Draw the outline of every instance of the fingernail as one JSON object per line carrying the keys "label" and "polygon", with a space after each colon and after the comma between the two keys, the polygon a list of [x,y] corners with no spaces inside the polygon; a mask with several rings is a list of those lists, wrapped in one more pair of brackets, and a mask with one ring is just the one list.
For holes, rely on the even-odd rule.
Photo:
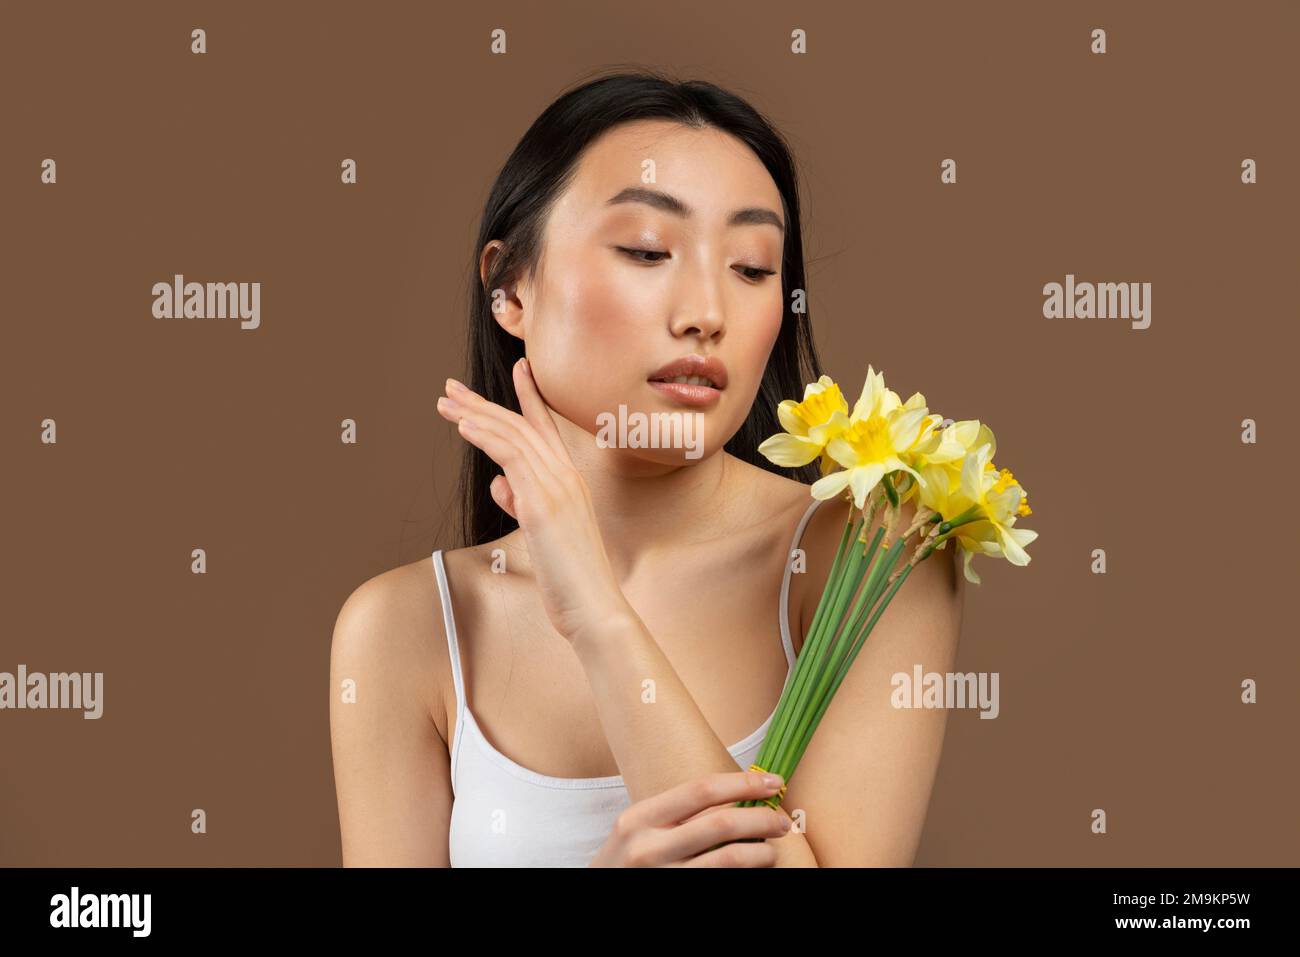
{"label": "fingernail", "polygon": [[778,775],[769,773],[764,775],[763,781],[768,787],[775,788],[779,788],[783,782],[782,778]]}
{"label": "fingernail", "polygon": [[439,397],[438,402],[440,408],[451,410],[456,410],[460,408],[460,404],[454,399],[445,396],[443,397]]}
{"label": "fingernail", "polygon": [[787,832],[790,830],[792,822],[790,818],[783,815],[782,818],[782,831]]}
{"label": "fingernail", "polygon": [[531,376],[531,365],[528,359],[525,356],[522,360],[521,359],[524,371]]}
{"label": "fingernail", "polygon": [[446,388],[448,392],[455,394],[462,393],[469,390],[457,380],[453,378],[448,378],[446,381]]}

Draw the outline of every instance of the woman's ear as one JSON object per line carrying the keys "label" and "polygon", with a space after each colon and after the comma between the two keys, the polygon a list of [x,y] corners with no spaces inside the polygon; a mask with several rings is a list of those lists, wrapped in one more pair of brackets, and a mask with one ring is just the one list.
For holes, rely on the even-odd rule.
{"label": "woman's ear", "polygon": [[485,246],[480,258],[480,281],[484,286],[493,317],[506,331],[518,338],[524,339],[523,304],[517,293],[516,285],[512,280],[495,288],[486,288],[492,264],[503,248],[501,241],[493,240]]}

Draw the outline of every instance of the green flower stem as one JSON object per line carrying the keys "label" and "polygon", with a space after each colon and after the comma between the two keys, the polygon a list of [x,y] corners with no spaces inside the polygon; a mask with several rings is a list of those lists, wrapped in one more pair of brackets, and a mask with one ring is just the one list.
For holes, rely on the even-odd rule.
{"label": "green flower stem", "polygon": [[[820,681],[828,660],[834,653],[837,633],[842,633],[842,623],[845,619],[844,608],[849,598],[862,582],[861,568],[864,556],[856,551],[848,572],[838,584],[834,612],[815,636],[816,646],[811,643],[812,639],[805,643],[809,665],[803,672],[799,686],[792,694],[793,706],[783,710],[781,733],[775,737],[770,748],[765,738],[763,758],[772,760],[774,768],[780,768],[780,755],[791,749],[794,716],[808,707],[810,698]],[[878,553],[878,543],[883,530],[879,528],[868,547],[874,556]],[[876,565],[873,557],[872,569]]]}
{"label": "green flower stem", "polygon": [[[755,763],[768,770],[776,770],[765,764],[770,742],[783,736],[785,727],[789,722],[791,711],[789,701],[803,686],[805,676],[814,660],[823,623],[834,618],[829,609],[838,601],[848,566],[845,561],[850,542],[855,541],[866,517],[861,511],[851,512],[843,533],[830,571],[801,654],[796,659],[795,671],[790,684],[783,693],[771,726]],[[755,798],[736,802],[736,806],[745,807],[766,803]],[[744,842],[756,842],[761,839],[753,838]],[[709,850],[724,846],[720,843]]]}
{"label": "green flower stem", "polygon": [[[842,633],[853,634],[862,620],[872,607],[887,573],[897,561],[896,556],[891,562],[887,553],[886,557],[890,568],[886,568],[885,563],[873,561],[860,597],[845,625]],[[895,543],[896,549],[902,549],[905,540],[901,540]],[[875,546],[878,552],[880,546]]]}
{"label": "green flower stem", "polygon": [[[798,716],[812,709],[831,672],[842,656],[845,642],[842,636],[851,633],[842,627],[838,629],[840,636],[829,648],[830,636],[838,631],[829,625],[816,636],[816,647],[809,641],[800,657],[808,657],[810,666],[802,673],[799,688],[793,689],[788,701],[779,702],[778,709],[782,723],[782,735],[765,738],[758,762],[763,767],[781,774],[788,779],[793,769],[787,757],[799,750],[803,729],[798,726]],[[873,595],[887,562],[883,562],[879,542],[884,530],[879,528],[870,545],[874,556],[871,574],[863,589],[858,605],[874,600]],[[773,798],[742,802],[743,807],[765,802],[775,807]],[[843,597],[838,603],[840,612],[834,620],[843,624]]]}
{"label": "green flower stem", "polygon": [[896,508],[899,506],[899,495],[893,484],[891,474],[887,474],[882,477],[882,485],[891,505]]}
{"label": "green flower stem", "polygon": [[[788,784],[793,769],[804,752],[829,699],[827,694],[818,705],[812,726],[803,739],[794,749],[794,757],[788,764],[781,761],[769,762],[767,758],[773,738],[770,732],[765,738],[756,762],[763,768],[781,774]],[[816,655],[820,648],[813,648],[812,643],[814,639],[810,636],[797,660],[801,665],[805,658],[810,662],[819,657],[817,672],[811,684],[820,688],[824,683],[827,659],[833,656],[837,657],[843,641],[825,655]],[[790,701],[795,689],[791,685],[790,694],[784,694],[778,704],[778,717],[783,725],[788,725],[793,717],[806,709],[805,694],[800,696],[798,705],[791,706]],[[881,577],[881,570],[884,566],[880,560],[879,540],[884,531],[883,527],[878,529],[871,543],[873,558],[869,577],[877,582]],[[779,806],[779,793],[766,799],[748,799],[736,802],[737,807],[750,807],[765,804],[775,809]],[[887,564],[892,568],[903,540],[899,540],[885,558],[894,558]],[[760,838],[740,838],[735,843],[756,843],[764,840]],[[846,668],[839,668],[832,690],[838,685]],[[830,628],[817,635],[816,639],[824,639]],[[832,590],[832,582],[828,580],[824,595]],[[711,851],[724,846],[726,841],[707,849]],[[870,580],[867,585],[870,590],[878,590]],[[803,670],[805,675],[811,674],[811,666]],[[869,590],[864,587],[864,594]],[[841,628],[841,635],[846,632]]]}
{"label": "green flower stem", "polygon": [[917,565],[921,561],[926,560],[932,552],[950,538],[953,537],[953,529],[934,538],[921,554],[917,561]]}
{"label": "green flower stem", "polygon": [[[778,704],[777,713],[762,746],[756,763],[775,773],[783,773],[766,761],[777,751],[777,745],[789,736],[791,715],[804,705],[809,685],[808,674],[820,657],[828,635],[843,616],[843,608],[848,596],[846,592],[851,583],[860,580],[863,554],[854,546],[848,564],[841,567],[838,576],[829,578],[823,593],[823,602],[829,594],[831,601],[828,614],[812,628],[796,661],[795,672],[791,684]],[[781,705],[787,698],[796,703],[794,707]]]}
{"label": "green flower stem", "polygon": [[[907,539],[901,537],[883,557],[878,543],[885,529],[878,529],[871,543],[873,558],[868,576],[847,626],[837,629],[840,636],[832,647],[823,653],[821,649],[832,630],[827,628],[810,637],[800,658],[806,657],[817,666],[804,669],[799,678],[799,686],[778,703],[778,717],[782,730],[780,737],[770,734],[765,738],[757,763],[766,769],[782,774],[788,781],[830,700],[865,638],[876,621],[884,606],[876,607],[880,593],[888,585],[887,576],[896,565]],[[836,621],[842,616],[845,581],[827,584],[826,593],[836,590],[839,597],[835,605],[840,614],[831,620]],[[776,807],[775,798],[738,801],[737,806],[756,806],[762,802]],[[864,607],[869,610],[877,608],[869,623],[863,628]],[[810,698],[817,703],[815,712],[809,720]],[[791,729],[799,714],[806,715],[790,735]],[[845,640],[844,635],[855,634],[855,641]],[[832,690],[825,691],[829,681]],[[767,760],[775,754],[776,760]]]}
{"label": "green flower stem", "polygon": [[[808,704],[803,702],[794,711],[799,716],[796,732],[791,740],[783,742],[774,764],[778,768],[791,768],[805,747],[814,727],[812,721],[822,713],[827,695],[827,688],[844,665],[846,655],[852,642],[841,639],[830,654],[825,656],[818,671],[812,700],[817,706],[816,714],[809,714]],[[871,604],[875,604],[883,577],[896,563],[906,540],[899,538],[882,558],[878,555],[872,575],[873,581],[869,582]]]}
{"label": "green flower stem", "polygon": [[[884,528],[880,528],[872,540],[873,559],[868,586],[875,594],[867,607],[875,606],[873,613],[854,638],[847,656],[841,655],[843,640],[833,651],[834,657],[843,659],[836,668],[829,689],[818,695],[818,705],[810,720],[801,721],[797,744],[789,761],[781,761],[773,764],[763,761],[772,738],[770,734],[765,739],[757,764],[782,775],[788,784],[790,772],[800,761],[834,695],[880,616],[914,566],[906,566],[882,600],[876,604],[885,570],[894,568],[906,539],[901,538],[889,549],[882,562],[878,543]],[[805,710],[801,701],[800,707],[789,708],[789,695],[784,693],[777,707],[783,719]],[[776,808],[779,804],[775,796],[767,799],[749,799],[736,802],[736,806],[747,807],[763,804]],[[826,661],[823,656],[815,681],[819,689],[823,686]],[[828,581],[822,597],[832,592],[832,586],[839,586],[836,591],[842,591],[843,582]],[[806,643],[800,658],[812,660],[810,644]],[[735,843],[758,843],[762,838],[741,838]],[[710,847],[708,852],[724,846],[726,841]],[[815,637],[822,639],[825,634],[824,630]]]}
{"label": "green flower stem", "polygon": [[[811,686],[810,675],[822,656],[822,650],[834,628],[834,623],[840,621],[851,584],[860,580],[864,553],[849,541],[856,542],[860,528],[864,526],[865,516],[860,514],[850,527],[850,534],[841,537],[841,549],[852,548],[853,552],[847,562],[843,560],[847,551],[837,551],[837,559],[825,584],[818,609],[795,665],[794,673],[779,702],[770,727],[755,762],[764,769],[785,775],[769,759],[778,752],[780,743],[790,735],[793,716],[805,703],[807,691]],[[760,803],[771,803],[770,798],[765,800],[751,799],[737,802],[737,806],[755,806]],[[870,546],[875,547],[884,528],[878,530]]]}
{"label": "green flower stem", "polygon": [[855,641],[851,652],[837,674],[831,686],[822,698],[816,712],[813,716],[809,729],[791,763],[792,768],[800,761],[818,726],[820,721],[861,648],[870,634],[879,618],[911,571],[914,566],[909,565],[905,567],[875,611],[860,635]]}
{"label": "green flower stem", "polygon": [[[865,551],[855,550],[848,562],[844,563],[844,550],[849,539],[848,529],[843,535],[803,650],[796,663],[795,676],[778,703],[777,712],[755,763],[790,780],[834,696],[875,625],[915,564],[908,563],[890,585],[889,578],[910,536],[901,536],[882,556],[879,544],[885,529],[882,524]],[[779,808],[779,796],[739,801],[735,806],[746,807],[764,804]],[[844,609],[850,596],[858,594],[849,620],[844,621]],[[872,557],[863,582],[862,566],[867,551]],[[943,535],[931,543],[923,558],[948,536]],[[816,702],[815,710],[809,716],[809,698]],[[845,634],[853,635],[852,641],[844,641]],[[756,837],[743,842],[758,842]]]}
{"label": "green flower stem", "polygon": [[983,517],[979,504],[972,506],[957,516],[950,520],[943,522],[940,526],[940,533],[945,534],[962,525],[979,520]]}
{"label": "green flower stem", "polygon": [[[849,521],[847,521],[828,578],[828,582],[835,581],[843,568],[845,555],[851,538],[856,538],[864,517],[861,512],[851,512]],[[810,633],[815,633],[819,626],[831,603],[829,597],[832,589],[824,588],[810,627]]]}
{"label": "green flower stem", "polygon": [[[847,523],[789,686],[785,689],[755,763],[765,769],[782,775],[788,782],[831,701],[877,621],[915,564],[911,562],[890,580],[910,536],[901,536],[887,551],[879,543],[887,528],[882,524],[864,550],[855,547],[851,556],[846,550],[867,517],[863,513]],[[779,805],[778,797],[739,801],[736,806]],[[922,559],[951,534],[951,526],[927,547]],[[958,520],[973,521],[976,517],[965,512]],[[885,496],[891,499],[892,484],[885,483]],[[925,525],[931,526],[941,518],[935,514]],[[852,612],[844,614],[852,598]]]}

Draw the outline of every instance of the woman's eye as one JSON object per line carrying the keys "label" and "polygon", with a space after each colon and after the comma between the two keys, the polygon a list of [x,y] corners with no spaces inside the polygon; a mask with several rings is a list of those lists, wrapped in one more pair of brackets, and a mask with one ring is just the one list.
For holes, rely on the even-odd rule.
{"label": "woman's eye", "polygon": [[655,256],[662,257],[667,256],[666,252],[633,248],[617,247],[623,252],[627,253],[642,262],[657,262],[662,260],[656,259],[639,259],[640,256]]}
{"label": "woman's eye", "polygon": [[[637,248],[621,247],[615,247],[640,262],[650,264],[660,262],[669,255],[667,252]],[[737,268],[747,279],[756,284],[763,281],[767,276],[776,275],[775,271],[759,267],[739,266]]]}
{"label": "woman's eye", "polygon": [[759,282],[763,281],[768,276],[775,275],[775,271],[756,267],[739,266],[738,269],[749,279]]}

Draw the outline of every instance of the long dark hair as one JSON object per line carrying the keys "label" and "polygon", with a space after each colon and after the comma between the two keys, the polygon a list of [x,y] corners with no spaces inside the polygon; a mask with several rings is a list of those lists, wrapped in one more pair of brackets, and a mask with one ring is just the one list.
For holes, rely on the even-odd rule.
{"label": "long dark hair", "polygon": [[[776,466],[756,451],[763,439],[781,430],[775,408],[783,398],[802,399],[804,384],[821,376],[808,315],[797,179],[791,152],[781,135],[745,100],[707,81],[678,82],[652,71],[616,72],[581,84],[564,93],[542,112],[523,136],[503,166],[487,200],[472,261],[469,293],[466,385],[491,401],[519,413],[511,369],[524,354],[524,342],[501,327],[491,313],[490,290],[523,271],[534,277],[540,251],[539,238],[552,203],[570,181],[580,154],[593,141],[616,124],[641,119],[666,119],[697,127],[713,127],[731,134],[749,146],[770,173],[782,197],[786,224],[782,268],[783,320],[751,411],[742,426],[724,447],[733,457],[809,484],[821,476],[816,461],[796,470]],[[499,538],[518,526],[491,498],[489,484],[502,470],[485,452],[466,442],[460,475],[461,517],[457,547],[469,547]],[[490,241],[501,240],[504,247],[492,258],[486,280],[480,278],[479,255]],[[805,289],[803,312],[792,311],[791,292]]]}

